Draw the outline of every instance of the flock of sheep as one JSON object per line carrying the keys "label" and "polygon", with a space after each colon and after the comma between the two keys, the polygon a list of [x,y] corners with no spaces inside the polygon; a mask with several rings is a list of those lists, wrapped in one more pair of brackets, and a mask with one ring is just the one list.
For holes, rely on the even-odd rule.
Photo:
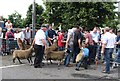
{"label": "flock of sheep", "polygon": [[[47,64],[49,59],[51,64],[52,63],[51,60],[56,60],[54,61],[58,60],[59,62],[58,63],[58,67],[60,65],[63,60],[65,55],[65,51],[58,51],[57,49],[58,47],[57,46],[57,42],[56,40],[52,46],[46,48],[45,50],[45,54],[44,55],[45,59],[47,62]],[[16,50],[14,50],[13,55],[13,63],[15,63],[15,62],[16,57],[21,65],[23,63],[19,60],[23,59],[27,59],[31,66],[33,64],[32,57],[34,55],[32,55],[34,51],[34,50],[33,46],[29,46],[29,48],[27,49],[22,50],[24,49]],[[18,46],[20,43],[19,41]]]}

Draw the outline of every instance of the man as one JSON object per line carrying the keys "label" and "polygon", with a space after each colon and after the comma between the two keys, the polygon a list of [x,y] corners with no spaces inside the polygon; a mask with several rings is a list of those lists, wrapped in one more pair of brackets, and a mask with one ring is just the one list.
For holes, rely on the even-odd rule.
{"label": "man", "polygon": [[13,27],[11,22],[9,21],[11,20],[7,20],[6,24],[5,22],[5,28],[8,29],[6,30],[11,29],[11,32],[14,33]]}
{"label": "man", "polygon": [[93,63],[95,63],[95,60],[96,54],[98,51],[97,52],[98,48],[98,43],[100,36],[100,35],[97,31],[98,28],[96,27],[94,27],[93,31],[90,32],[90,33],[92,37],[92,39],[94,43],[94,47],[93,50],[94,48],[92,57]]}
{"label": "man", "polygon": [[101,54],[104,54],[105,64],[105,70],[103,70],[103,73],[105,73],[109,74],[110,72],[110,56],[113,51],[114,46],[115,42],[113,37],[109,31],[109,29],[107,26],[104,30],[104,34],[105,33],[103,38],[102,41],[102,45]]}
{"label": "man", "polygon": [[76,31],[74,33],[73,48],[73,63],[77,63],[74,61],[76,60],[76,56],[79,54],[80,50],[81,46],[82,48],[81,43],[82,35],[80,31],[81,31],[79,27],[80,26],[76,26]]}
{"label": "man", "polygon": [[53,30],[51,25],[49,25],[48,35],[47,38],[48,36],[49,46],[51,46],[52,45],[54,40],[55,36],[57,36],[56,32]]}
{"label": "man", "polygon": [[63,30],[59,33],[58,38],[58,49],[59,51],[63,51],[64,50],[65,42],[67,41],[64,41],[64,37],[65,31]]}
{"label": "man", "polygon": [[76,28],[71,28],[73,29],[69,29],[67,34],[67,38],[65,47],[67,50],[67,55],[65,57],[64,65],[67,67],[71,66],[70,63],[71,55],[73,52],[73,46],[74,34],[73,33],[75,32]]}
{"label": "man", "polygon": [[45,33],[47,29],[46,26],[42,26],[40,30],[38,30],[35,36],[34,40],[32,44],[32,47],[34,45],[35,54],[34,67],[35,68],[42,68],[41,65],[42,67],[41,63],[42,65],[43,54],[44,56],[44,50],[46,47],[47,46],[46,41],[46,37]]}
{"label": "man", "polygon": [[19,31],[17,42],[20,50],[21,48],[21,50],[25,49],[25,29],[21,29],[23,30],[20,32]]}
{"label": "man", "polygon": [[[111,37],[112,36],[114,41],[112,42],[115,42],[117,37],[114,33],[114,30],[112,29],[111,28],[109,32],[111,33]],[[114,50],[113,50],[110,56],[110,61],[113,61],[113,59],[112,55]],[[114,49],[114,48],[113,47],[113,49]]]}
{"label": "man", "polygon": [[94,46],[91,34],[90,34],[88,29],[85,30],[85,36],[84,34],[85,40],[85,44],[88,44],[89,54],[88,58],[89,58],[88,64],[90,65],[92,62],[92,57],[94,49],[93,50]]}
{"label": "man", "polygon": [[25,39],[27,43],[27,45],[30,45],[31,33],[31,31],[29,27],[26,27],[25,35]]}
{"label": "man", "polygon": [[12,30],[12,22],[11,24],[10,20],[6,20],[8,21],[5,23],[5,28],[10,29],[11,28]]}

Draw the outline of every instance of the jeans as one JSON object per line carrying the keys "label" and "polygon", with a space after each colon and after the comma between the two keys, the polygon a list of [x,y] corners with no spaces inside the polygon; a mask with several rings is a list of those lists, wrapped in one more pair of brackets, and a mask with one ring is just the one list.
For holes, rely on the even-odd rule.
{"label": "jeans", "polygon": [[101,58],[101,48],[103,48],[99,45],[98,44],[97,53],[97,59],[100,60]]}
{"label": "jeans", "polygon": [[78,62],[76,66],[77,66],[77,69],[79,69],[79,68],[83,62],[84,64],[84,68],[87,68],[87,61],[88,57],[86,56],[82,56],[82,57],[79,62]]}
{"label": "jeans", "polygon": [[61,51],[65,50],[64,49],[64,47],[62,47],[58,46],[58,50]]}
{"label": "jeans", "polygon": [[65,57],[64,64],[65,66],[69,65],[71,57],[72,51],[72,49],[70,48],[67,50],[69,51]]}
{"label": "jeans", "polygon": [[117,53],[114,61],[120,63],[120,47],[117,51]]}
{"label": "jeans", "polygon": [[105,48],[104,57],[106,63],[105,66],[105,70],[106,72],[110,72],[110,56],[113,51],[113,48]]}

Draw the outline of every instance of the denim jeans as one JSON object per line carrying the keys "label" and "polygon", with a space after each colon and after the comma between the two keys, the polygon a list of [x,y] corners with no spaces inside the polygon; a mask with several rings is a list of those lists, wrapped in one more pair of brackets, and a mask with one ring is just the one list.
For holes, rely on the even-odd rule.
{"label": "denim jeans", "polygon": [[100,60],[101,58],[101,48],[103,48],[99,45],[98,44],[97,53],[97,59]]}
{"label": "denim jeans", "polygon": [[71,57],[72,51],[72,49],[71,48],[67,49],[71,52],[66,54],[68,55],[65,56],[64,64],[65,66],[69,65]]}
{"label": "denim jeans", "polygon": [[113,51],[113,48],[105,48],[104,57],[106,63],[105,66],[105,70],[106,72],[110,72],[110,56]]}
{"label": "denim jeans", "polygon": [[87,68],[87,62],[88,56],[82,56],[82,57],[79,61],[76,66],[78,70],[79,68],[83,62],[84,64],[84,68]]}
{"label": "denim jeans", "polygon": [[62,47],[58,46],[58,50],[61,51],[65,50],[64,49],[64,47]]}

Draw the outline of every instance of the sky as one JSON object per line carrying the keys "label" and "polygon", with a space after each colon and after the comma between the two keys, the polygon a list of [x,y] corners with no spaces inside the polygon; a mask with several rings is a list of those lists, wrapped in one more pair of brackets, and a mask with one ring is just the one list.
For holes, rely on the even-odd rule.
{"label": "sky", "polygon": [[[8,15],[10,15],[16,11],[23,16],[21,17],[24,18],[26,17],[26,15],[28,8],[30,5],[31,4],[33,3],[33,0],[0,0],[0,16],[3,16],[4,18],[8,18]],[[38,4],[43,6],[44,9],[45,7],[43,3],[42,0],[35,0],[36,4],[37,2]]]}
{"label": "sky", "polygon": [[[22,17],[22,18],[26,18],[26,15],[29,5],[33,3],[33,0],[0,0],[0,16],[3,16],[4,18],[8,18],[8,15],[10,15],[16,11],[23,16]],[[42,0],[35,0],[36,4],[37,2],[38,4],[43,6],[44,9],[45,7],[43,3]],[[117,11],[118,11],[118,9],[114,10]],[[119,1],[120,1],[120,0],[117,0]]]}

